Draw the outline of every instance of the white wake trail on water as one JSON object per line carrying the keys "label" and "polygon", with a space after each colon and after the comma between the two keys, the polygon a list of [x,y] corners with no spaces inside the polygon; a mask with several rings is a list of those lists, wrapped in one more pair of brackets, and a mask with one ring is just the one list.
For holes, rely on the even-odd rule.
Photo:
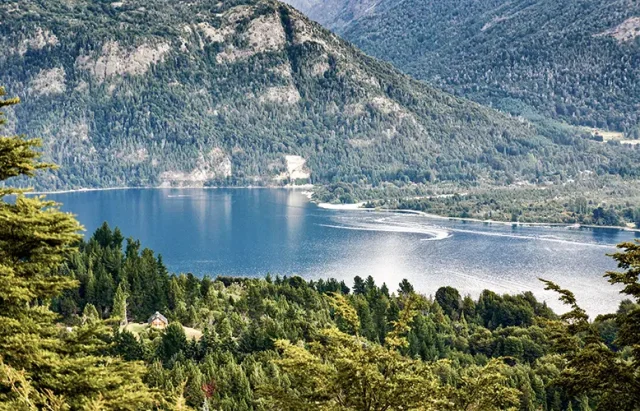
{"label": "white wake trail on water", "polygon": [[449,229],[454,232],[478,235],[510,238],[526,240],[530,240],[551,242],[574,245],[586,246],[604,248],[615,248],[615,244],[601,244],[571,240],[561,238],[553,236],[545,236],[525,235],[501,233],[495,232],[471,230],[454,228]]}
{"label": "white wake trail on water", "polygon": [[509,238],[532,241],[541,241],[572,245],[605,248],[611,249],[616,246],[613,244],[603,244],[565,239],[551,235],[535,235],[504,233],[492,231],[487,231],[438,226],[434,225],[430,225],[426,226],[418,222],[406,221],[408,222],[398,222],[389,217],[381,217],[364,221],[360,220],[353,220],[349,218],[341,219],[341,224],[317,224],[319,225],[331,228],[351,230],[404,233],[423,234],[429,237],[420,239],[420,241],[439,241],[452,237],[453,233],[462,233],[476,235],[495,237]]}
{"label": "white wake trail on water", "polygon": [[451,233],[447,230],[435,227],[431,228],[419,227],[387,225],[366,224],[354,225],[343,225],[321,224],[317,224],[320,226],[339,229],[362,231],[392,232],[403,233],[423,234],[431,237],[422,239],[420,241],[427,241],[442,240],[451,236]]}

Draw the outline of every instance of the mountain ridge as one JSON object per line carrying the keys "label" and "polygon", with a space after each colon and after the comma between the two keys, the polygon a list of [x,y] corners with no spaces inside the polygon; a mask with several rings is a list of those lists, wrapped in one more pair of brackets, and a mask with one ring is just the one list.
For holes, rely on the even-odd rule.
{"label": "mountain ridge", "polygon": [[302,182],[323,184],[338,181],[376,185],[388,181],[404,184],[441,181],[504,182],[515,180],[543,181],[588,170],[604,173],[636,173],[635,152],[616,147],[595,144],[565,130],[540,131],[530,123],[447,94],[400,73],[390,65],[367,56],[290,7],[274,1],[142,1],[106,2],[50,0],[10,1],[0,6],[2,45],[0,49],[0,82],[7,85],[9,93],[23,97],[23,103],[10,115],[13,131],[44,138],[45,158],[62,166],[53,177],[40,177],[35,188],[50,189],[127,186],[268,185]]}
{"label": "mountain ridge", "polygon": [[[335,11],[323,9],[323,2],[315,2],[313,10],[316,19],[372,55],[390,62],[413,77],[426,81],[447,91],[514,114],[534,118],[541,115],[580,126],[623,132],[632,139],[640,137],[639,97],[640,65],[637,36],[640,32],[640,7],[637,2],[596,0],[587,2],[576,0],[557,2],[546,0],[473,0],[432,2],[380,0],[372,12],[355,16],[346,22],[334,18]],[[370,4],[365,0],[336,0],[341,4],[333,6],[346,16],[359,5]],[[295,0],[289,1],[306,12],[305,5]]]}

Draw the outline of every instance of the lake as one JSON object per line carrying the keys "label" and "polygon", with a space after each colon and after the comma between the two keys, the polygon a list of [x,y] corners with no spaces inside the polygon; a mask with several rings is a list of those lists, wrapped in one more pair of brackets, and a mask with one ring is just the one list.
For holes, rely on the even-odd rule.
{"label": "lake", "polygon": [[602,275],[617,266],[605,253],[615,252],[615,243],[634,240],[636,233],[613,229],[570,229],[562,227],[530,227],[466,222],[397,213],[328,210],[311,203],[303,193],[282,189],[129,189],[52,194],[48,197],[64,204],[63,209],[75,213],[90,235],[103,221],[121,228],[123,234],[141,240],[142,245],[160,253],[169,269],[174,272],[190,272],[199,275],[263,276],[267,274],[299,275],[307,279],[334,278],[345,281],[350,287],[354,276],[372,276],[378,284],[385,282],[392,291],[406,277],[418,291],[432,295],[441,286],[449,285],[475,297],[485,288],[500,293],[514,293],[529,290],[559,311],[561,307],[554,294],[544,291],[538,277],[552,280],[575,293],[580,304],[592,315],[615,311],[621,298],[617,288],[608,284]]}

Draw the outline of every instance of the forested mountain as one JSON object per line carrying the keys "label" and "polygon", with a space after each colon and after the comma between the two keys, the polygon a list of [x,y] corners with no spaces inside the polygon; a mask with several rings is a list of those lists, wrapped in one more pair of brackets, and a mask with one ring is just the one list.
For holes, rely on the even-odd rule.
{"label": "forested mountain", "polygon": [[538,182],[587,171],[631,175],[637,174],[639,152],[630,148],[596,143],[572,134],[572,130],[542,128],[442,92],[399,73],[389,65],[370,58],[288,6],[271,0],[188,1],[8,0],[0,3],[0,83],[6,85],[9,94],[22,97],[25,103],[9,112],[10,131],[43,137],[45,158],[62,167],[52,175],[36,180],[36,187],[49,189],[141,185],[281,184],[297,181],[325,182],[342,181],[376,185],[382,181],[427,182],[447,180],[502,183],[523,180]]}
{"label": "forested mountain", "polygon": [[[453,0],[433,1],[411,0],[383,0],[373,3],[367,0],[341,0],[328,11],[321,2],[311,2],[312,6],[292,0],[290,1],[373,56],[389,61],[408,74],[455,93],[512,113],[550,116],[575,124],[623,132],[633,137],[638,137],[640,120],[640,42],[636,39],[640,33],[640,5],[637,1],[579,0],[558,1],[546,0]],[[365,14],[357,11],[367,6]]]}

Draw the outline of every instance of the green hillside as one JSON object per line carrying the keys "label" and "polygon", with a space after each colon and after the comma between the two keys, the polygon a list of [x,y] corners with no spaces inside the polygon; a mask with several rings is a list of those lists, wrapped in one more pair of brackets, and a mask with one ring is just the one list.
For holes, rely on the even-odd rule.
{"label": "green hillside", "polygon": [[638,166],[638,152],[625,147],[599,144],[571,135],[571,130],[537,129],[533,124],[448,95],[401,74],[389,65],[368,57],[288,6],[272,1],[184,1],[12,0],[0,4],[0,81],[11,95],[20,96],[24,102],[9,114],[10,130],[44,138],[45,158],[63,166],[52,176],[37,179],[36,188],[51,189],[143,185],[280,185],[292,182],[324,183],[342,181],[375,185],[383,181],[410,182],[463,181],[504,183],[521,180],[544,181],[586,170],[635,176]]}
{"label": "green hillside", "polygon": [[[592,1],[574,0],[559,2],[548,0],[473,0],[428,2],[415,0],[382,0],[366,13],[345,23],[318,19],[370,54],[391,62],[406,73],[457,94],[506,111],[534,118],[538,115],[554,117],[572,124],[622,132],[636,139],[640,133],[640,62],[639,58],[640,6],[637,2],[596,0]],[[344,0],[344,7],[354,8],[353,1]]]}

